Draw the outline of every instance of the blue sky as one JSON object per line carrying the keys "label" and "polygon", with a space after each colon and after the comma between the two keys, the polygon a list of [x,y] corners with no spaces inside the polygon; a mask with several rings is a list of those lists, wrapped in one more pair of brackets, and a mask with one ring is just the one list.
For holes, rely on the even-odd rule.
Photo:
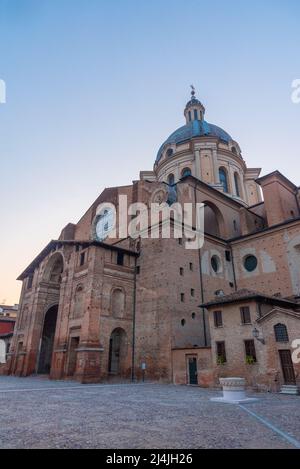
{"label": "blue sky", "polygon": [[300,162],[299,131],[300,106],[291,102],[291,82],[300,76],[300,30],[299,25],[300,5],[298,0],[279,1],[275,0],[253,1],[227,0],[210,2],[199,0],[49,0],[0,0],[0,79],[5,80],[7,88],[7,103],[0,106],[1,215],[0,248],[0,301],[18,302],[19,285],[14,279],[50,239],[57,238],[62,227],[69,222],[76,222],[104,187],[127,184],[137,178],[140,170],[151,169],[159,146],[169,134],[184,123],[183,108],[189,97],[189,84],[195,84],[197,96],[206,105],[206,119],[224,128],[239,142],[249,167],[263,167],[264,174],[277,168],[299,185]]}

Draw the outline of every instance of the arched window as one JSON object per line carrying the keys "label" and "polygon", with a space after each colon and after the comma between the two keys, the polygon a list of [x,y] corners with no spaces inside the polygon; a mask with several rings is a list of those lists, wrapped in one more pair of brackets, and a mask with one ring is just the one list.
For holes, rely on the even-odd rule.
{"label": "arched window", "polygon": [[220,183],[222,184],[224,192],[227,193],[228,193],[228,184],[227,173],[225,169],[221,167],[220,169],[219,167],[219,173]]}
{"label": "arched window", "polygon": [[169,174],[168,179],[168,184],[170,185],[174,185],[175,181],[175,178],[173,174]]}
{"label": "arched window", "polygon": [[84,290],[82,286],[82,285],[77,286],[75,293],[74,302],[73,318],[79,318],[83,316],[84,312]]}
{"label": "arched window", "polygon": [[231,149],[232,153],[237,154],[236,146],[235,148],[234,145]]}
{"label": "arched window", "polygon": [[235,191],[237,196],[240,197],[240,183],[239,176],[235,171],[234,176]]}
{"label": "arched window", "polygon": [[198,113],[196,109],[194,111],[194,119],[197,120],[198,120]]}
{"label": "arched window", "polygon": [[221,264],[220,259],[217,255],[213,255],[211,258],[211,265],[213,270],[217,273],[219,272],[221,268]]}
{"label": "arched window", "polygon": [[61,281],[63,268],[63,264],[61,258],[58,258],[55,262],[52,268],[50,275],[50,282],[56,283],[60,283]]}
{"label": "arched window", "polygon": [[125,298],[124,291],[119,288],[117,288],[113,290],[111,300],[111,307],[113,316],[118,317],[123,317],[124,313],[125,305]]}
{"label": "arched window", "polygon": [[288,342],[289,340],[287,329],[285,325],[279,323],[274,326],[274,330],[275,334],[276,342]]}
{"label": "arched window", "polygon": [[191,169],[189,168],[184,168],[182,172],[182,177],[186,177],[191,175]]}

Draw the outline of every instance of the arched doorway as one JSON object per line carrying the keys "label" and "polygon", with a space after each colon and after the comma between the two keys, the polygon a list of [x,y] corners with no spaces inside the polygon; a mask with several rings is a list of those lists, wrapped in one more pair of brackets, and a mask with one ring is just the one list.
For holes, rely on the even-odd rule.
{"label": "arched doorway", "polygon": [[50,374],[51,365],[53,350],[54,341],[56,326],[58,310],[58,305],[54,305],[46,312],[43,328],[39,357],[38,368],[38,374]]}
{"label": "arched doorway", "polygon": [[121,328],[117,328],[113,330],[110,338],[109,349],[108,372],[112,374],[118,375],[123,374],[124,370],[126,357],[127,353],[127,336],[125,331]]}
{"label": "arched doorway", "polygon": [[47,303],[51,298],[51,307],[50,305],[46,308],[46,312],[43,323],[43,328],[40,334],[40,345],[38,353],[37,366],[37,372],[41,374],[49,374],[51,370],[51,366],[56,326],[60,297],[60,291],[63,271],[64,269],[64,260],[62,255],[60,252],[56,252],[49,259],[44,271],[43,278],[43,282],[44,288],[47,287]]}

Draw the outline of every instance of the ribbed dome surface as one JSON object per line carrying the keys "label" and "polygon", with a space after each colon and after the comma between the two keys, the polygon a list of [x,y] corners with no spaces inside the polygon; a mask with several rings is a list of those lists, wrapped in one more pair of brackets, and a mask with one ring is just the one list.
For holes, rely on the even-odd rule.
{"label": "ribbed dome surface", "polygon": [[210,136],[219,138],[227,143],[232,139],[230,135],[218,126],[209,123],[205,121],[195,120],[181,127],[171,134],[168,138],[161,146],[159,150],[157,155],[156,162],[160,161],[164,147],[169,144],[178,144],[191,139],[195,137],[206,136]]}

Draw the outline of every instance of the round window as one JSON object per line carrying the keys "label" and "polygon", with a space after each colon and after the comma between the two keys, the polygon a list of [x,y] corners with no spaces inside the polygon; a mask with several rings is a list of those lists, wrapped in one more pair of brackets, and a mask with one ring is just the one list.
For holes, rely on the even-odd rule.
{"label": "round window", "polygon": [[166,153],[167,157],[171,157],[173,154],[173,149],[169,148]]}
{"label": "round window", "polygon": [[253,255],[249,255],[245,257],[244,262],[244,266],[247,271],[250,272],[254,271],[256,268],[258,263],[257,258]]}
{"label": "round window", "polygon": [[211,265],[213,270],[217,273],[220,269],[220,260],[218,256],[214,255],[213,257],[212,255],[211,261]]}

